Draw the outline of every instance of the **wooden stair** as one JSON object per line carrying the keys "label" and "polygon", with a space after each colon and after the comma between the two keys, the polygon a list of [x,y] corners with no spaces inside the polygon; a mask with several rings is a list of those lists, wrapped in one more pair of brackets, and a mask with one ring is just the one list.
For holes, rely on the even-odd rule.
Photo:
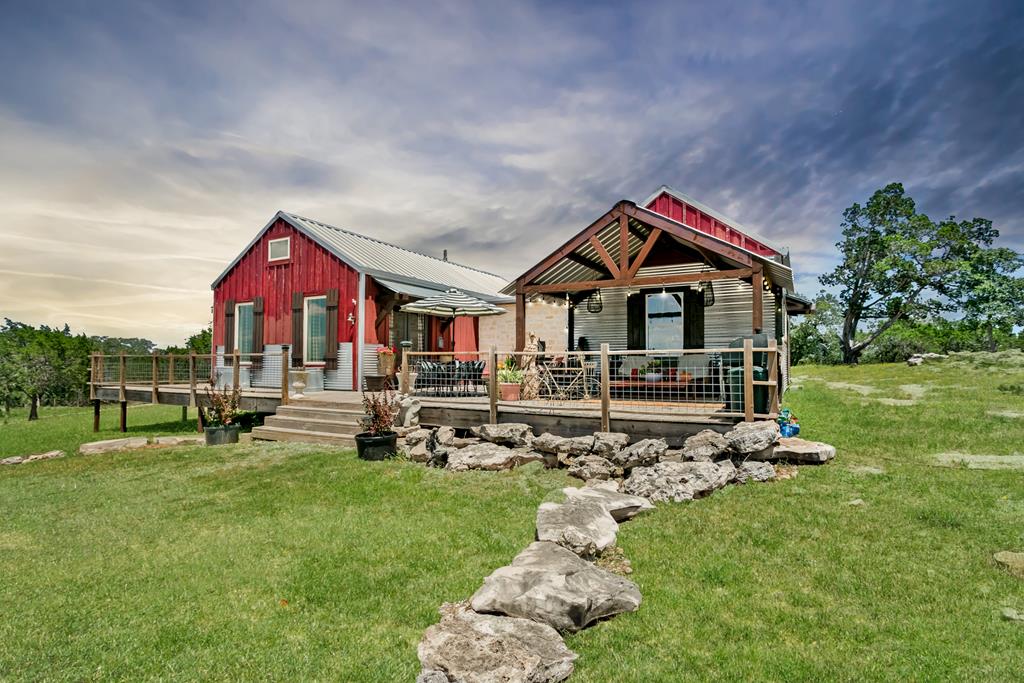
{"label": "wooden stair", "polygon": [[361,404],[355,401],[327,401],[311,399],[303,399],[289,404],[279,406],[274,414],[266,418],[263,426],[255,427],[252,432],[253,439],[258,440],[298,442],[350,447],[355,445],[354,435],[361,431],[360,420],[364,414]]}

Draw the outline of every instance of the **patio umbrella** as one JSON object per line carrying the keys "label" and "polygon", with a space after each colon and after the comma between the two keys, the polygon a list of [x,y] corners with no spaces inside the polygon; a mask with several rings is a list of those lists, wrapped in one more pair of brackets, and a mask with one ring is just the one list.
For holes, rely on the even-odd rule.
{"label": "patio umbrella", "polygon": [[501,314],[506,313],[504,309],[466,294],[456,289],[450,289],[446,292],[437,294],[400,307],[403,312],[414,313],[443,317],[452,317],[465,316],[476,317]]}

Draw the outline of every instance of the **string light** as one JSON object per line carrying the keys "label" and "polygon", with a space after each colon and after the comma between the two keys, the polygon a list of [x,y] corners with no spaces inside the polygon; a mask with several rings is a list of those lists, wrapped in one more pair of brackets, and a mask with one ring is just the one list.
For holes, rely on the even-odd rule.
{"label": "string light", "polygon": [[665,287],[663,286],[661,293],[661,297],[663,298],[667,297],[667,292]]}

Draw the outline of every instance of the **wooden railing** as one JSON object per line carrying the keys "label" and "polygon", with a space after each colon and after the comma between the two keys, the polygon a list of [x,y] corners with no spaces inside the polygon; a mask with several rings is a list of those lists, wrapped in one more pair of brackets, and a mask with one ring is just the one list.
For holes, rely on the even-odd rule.
{"label": "wooden railing", "polygon": [[[750,339],[740,348],[679,349],[612,351],[604,343],[599,351],[514,352],[492,349],[480,352],[405,352],[397,380],[400,392],[454,400],[488,398],[490,420],[495,423],[499,406],[516,404],[502,399],[495,369],[511,357],[518,368],[534,368],[534,377],[521,382],[522,405],[576,409],[600,407],[602,429],[608,430],[611,411],[681,413],[741,418],[746,421],[772,419],[778,415],[780,396],[780,349],[773,339],[764,347],[755,347]],[[631,374],[623,372],[623,367],[658,367]],[[766,374],[764,379],[755,378],[755,367]],[[755,356],[763,356],[763,363],[755,364]],[[717,358],[715,366],[709,359]]]}
{"label": "wooden railing", "polygon": [[218,368],[230,368],[232,375],[231,383],[233,390],[240,392],[242,369],[247,368],[256,373],[280,372],[279,388],[281,403],[288,404],[290,352],[286,348],[278,353],[243,353],[236,349],[232,353],[215,354],[162,354],[155,352],[149,355],[127,354],[112,355],[104,354],[92,354],[90,366],[90,399],[97,401],[97,388],[118,387],[118,401],[126,402],[128,388],[150,387],[150,402],[159,403],[161,388],[187,389],[189,396],[189,407],[198,406],[197,396],[207,385],[216,384]]}

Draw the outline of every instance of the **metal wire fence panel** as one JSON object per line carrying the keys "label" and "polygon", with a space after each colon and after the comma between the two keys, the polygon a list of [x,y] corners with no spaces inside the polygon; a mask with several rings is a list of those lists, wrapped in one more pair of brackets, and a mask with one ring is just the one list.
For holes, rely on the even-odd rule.
{"label": "metal wire fence panel", "polygon": [[443,397],[453,399],[488,398],[488,381],[491,371],[488,352],[461,352],[456,355],[450,353],[405,352],[403,361],[408,367],[401,370],[398,377],[399,389],[407,373],[409,394],[421,396]]}

